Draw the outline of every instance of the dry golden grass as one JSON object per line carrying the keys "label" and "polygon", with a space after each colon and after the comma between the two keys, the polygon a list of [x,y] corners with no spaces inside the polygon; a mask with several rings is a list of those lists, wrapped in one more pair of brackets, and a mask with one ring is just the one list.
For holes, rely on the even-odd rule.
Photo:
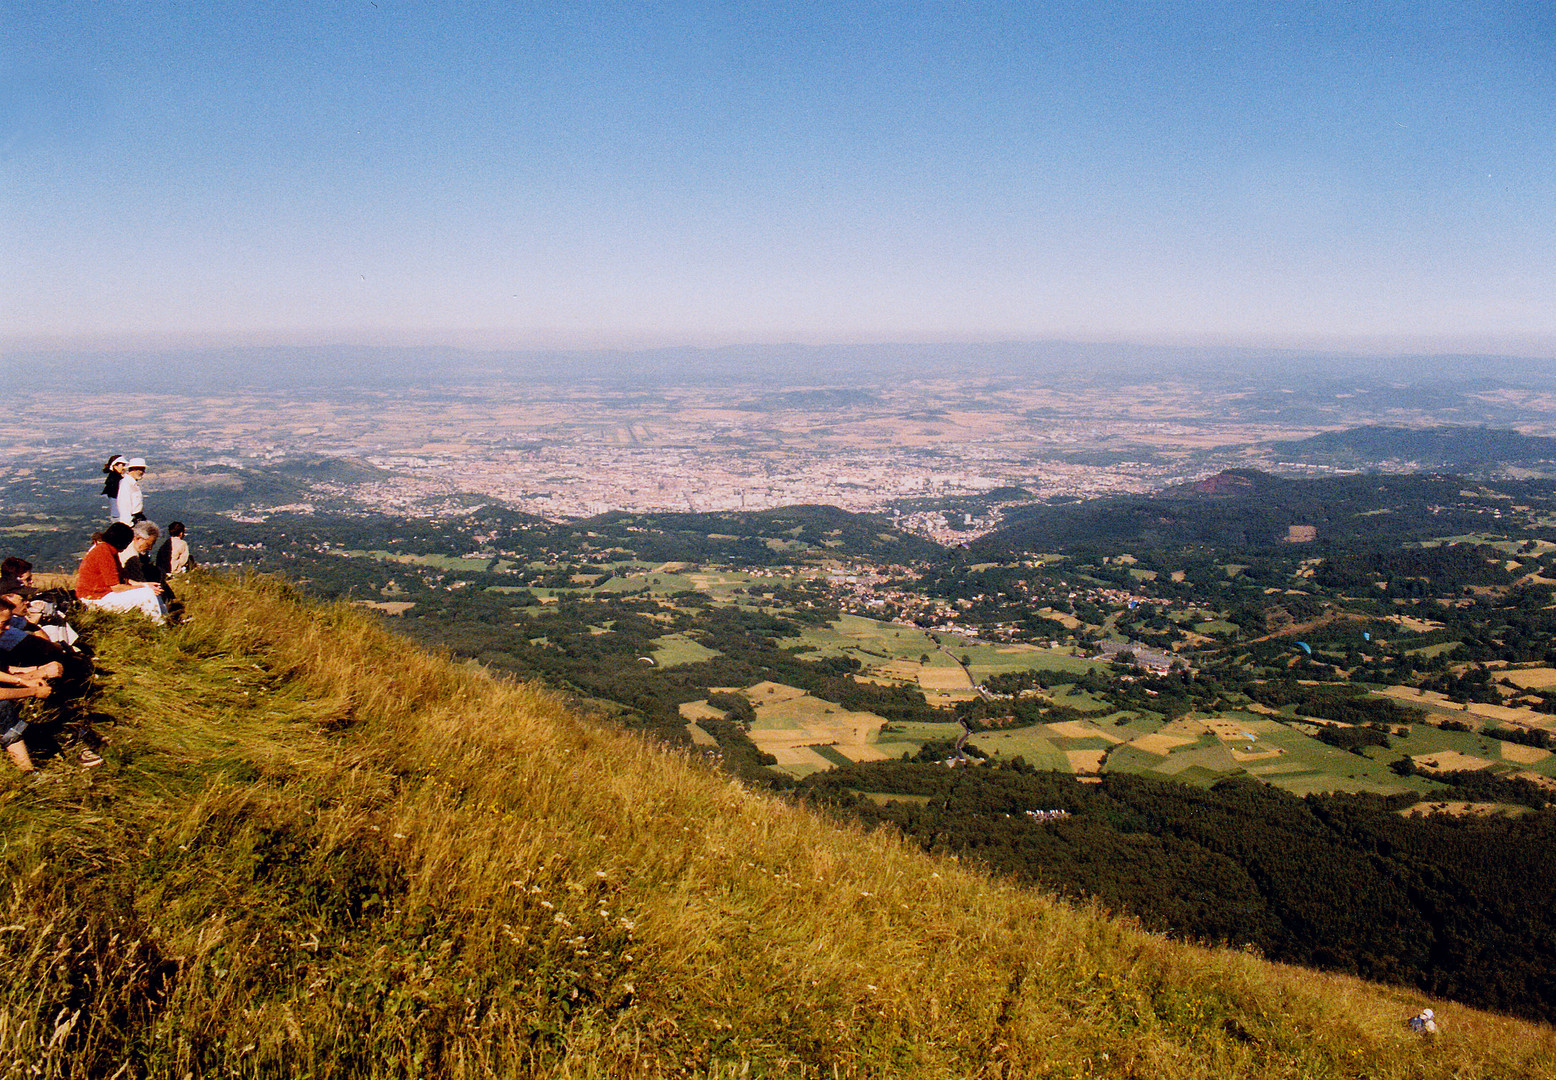
{"label": "dry golden grass", "polygon": [[1556,668],[1544,667],[1507,670],[1504,675],[1514,685],[1524,689],[1545,689],[1556,685]]}
{"label": "dry golden grass", "polygon": [[1405,703],[1428,704],[1468,714],[1466,719],[1473,718],[1483,721],[1491,721],[1499,725],[1508,724],[1537,728],[1545,728],[1551,725],[1551,719],[1530,709],[1474,702],[1463,705],[1451,702],[1443,693],[1402,686],[1390,686],[1378,691],[1386,696],[1395,698]]}
{"label": "dry golden grass", "polygon": [[1072,772],[1079,774],[1084,773],[1098,773],[1106,756],[1106,750],[1071,750],[1063,752]]}
{"label": "dry golden grass", "polygon": [[1535,764],[1551,756],[1551,752],[1542,748],[1522,745],[1504,741],[1500,743],[1500,748],[1503,759],[1521,764]]}
{"label": "dry golden grass", "polygon": [[[64,772],[39,789],[0,785],[8,831],[0,857],[0,1058],[12,1076],[625,1076],[1327,1078],[1537,1077],[1556,1069],[1556,1039],[1549,1030],[1390,989],[1180,944],[917,851],[888,834],[865,834],[736,783],[693,758],[572,716],[540,688],[501,684],[414,649],[348,609],[313,610],[272,584],[210,581],[189,586],[195,625],[163,635],[125,620],[100,620],[103,660],[118,673],[102,707],[123,718],[100,771]],[[1408,1036],[1402,1020],[1430,1002],[1443,1029],[1433,1043]]]}
{"label": "dry golden grass", "polygon": [[1435,752],[1412,755],[1412,759],[1419,768],[1430,771],[1478,770],[1490,767],[1492,763],[1489,759],[1450,750],[1444,750]]}
{"label": "dry golden grass", "polygon": [[943,693],[950,692],[974,691],[972,680],[966,669],[957,664],[932,663],[927,665],[920,665],[917,672],[917,683],[926,693],[937,692]]}

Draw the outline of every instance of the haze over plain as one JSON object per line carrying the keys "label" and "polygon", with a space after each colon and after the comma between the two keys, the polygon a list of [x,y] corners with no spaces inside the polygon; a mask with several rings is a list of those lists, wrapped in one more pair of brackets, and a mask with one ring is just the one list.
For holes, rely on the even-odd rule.
{"label": "haze over plain", "polygon": [[1556,170],[1555,17],[1537,3],[970,3],[958,5],[475,4],[458,8],[367,0],[326,5],[22,4],[1,10],[0,111],[0,348],[365,343],[568,349],[739,343],[1038,339],[1248,344],[1373,350],[1556,354]]}

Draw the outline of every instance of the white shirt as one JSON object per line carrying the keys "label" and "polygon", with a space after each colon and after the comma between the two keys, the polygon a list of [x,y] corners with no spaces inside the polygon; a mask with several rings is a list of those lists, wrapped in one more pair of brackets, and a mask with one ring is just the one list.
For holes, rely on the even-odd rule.
{"label": "white shirt", "polygon": [[121,478],[117,500],[118,520],[126,524],[133,524],[132,518],[134,514],[143,512],[144,504],[142,493],[137,481],[127,473]]}

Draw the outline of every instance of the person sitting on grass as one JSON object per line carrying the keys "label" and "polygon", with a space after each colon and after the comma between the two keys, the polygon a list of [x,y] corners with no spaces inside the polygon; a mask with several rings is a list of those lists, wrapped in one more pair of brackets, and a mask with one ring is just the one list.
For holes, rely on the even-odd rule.
{"label": "person sitting on grass", "polygon": [[121,576],[125,582],[153,584],[158,587],[160,596],[165,608],[171,605],[175,598],[166,576],[150,554],[160,534],[159,526],[148,520],[142,520],[133,527],[133,537],[129,548],[120,554]]}
{"label": "person sitting on grass", "polygon": [[0,562],[0,596],[14,590],[7,586],[20,585],[34,592],[26,612],[29,623],[51,640],[68,649],[74,646],[79,636],[59,612],[59,604],[65,602],[62,589],[50,590],[52,597],[47,596],[35,585],[32,562],[20,557],[10,556]]}
{"label": "person sitting on grass", "polygon": [[108,527],[82,560],[77,575],[76,596],[86,606],[115,611],[140,611],[160,624],[165,622],[166,614],[160,595],[160,587],[154,583],[134,583],[123,580],[120,553],[132,545],[134,534],[130,526],[117,521]]}
{"label": "person sitting on grass", "polygon": [[189,546],[185,538],[186,526],[180,521],[169,522],[167,530],[168,538],[158,550],[155,561],[164,581],[169,577],[184,572],[193,567]]}
{"label": "person sitting on grass", "polygon": [[[42,668],[28,673],[13,673],[0,671],[0,744],[16,766],[24,772],[35,771],[28,739],[41,739],[45,748],[58,745],[45,729],[50,725],[34,725],[22,717],[19,702],[27,698],[48,699],[54,691]],[[84,745],[79,754],[79,762],[87,768],[103,764],[103,757],[90,747]],[[84,740],[92,736],[83,723],[75,734]]]}
{"label": "person sitting on grass", "polygon": [[47,698],[51,691],[46,681],[34,685],[0,686],[0,745],[18,768],[24,772],[34,772],[34,766],[24,737],[30,726],[21,716],[18,700],[26,698]]}
{"label": "person sitting on grass", "polygon": [[15,578],[0,580],[0,664],[8,668],[30,668],[53,664],[63,664],[69,655],[66,648],[56,642],[31,620],[31,601],[37,590]]}

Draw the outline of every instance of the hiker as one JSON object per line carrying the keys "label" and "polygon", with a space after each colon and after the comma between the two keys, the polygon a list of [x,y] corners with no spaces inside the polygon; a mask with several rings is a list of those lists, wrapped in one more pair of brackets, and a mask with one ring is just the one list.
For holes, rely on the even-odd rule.
{"label": "hiker", "polygon": [[110,518],[118,518],[118,498],[120,485],[128,462],[122,455],[114,454],[102,468],[102,472],[106,474],[102,495],[108,499]]}
{"label": "hiker", "polygon": [[124,522],[115,522],[108,527],[82,560],[77,576],[76,596],[83,604],[108,610],[125,611],[138,610],[159,623],[165,622],[166,613],[160,597],[160,586],[154,583],[131,584],[123,579],[120,555],[134,540],[134,531]]}
{"label": "hiker", "polygon": [[144,501],[139,482],[144,477],[147,467],[144,459],[138,457],[129,460],[125,465],[124,472],[119,481],[116,504],[117,510],[117,520],[126,525],[132,525],[145,519]]}

